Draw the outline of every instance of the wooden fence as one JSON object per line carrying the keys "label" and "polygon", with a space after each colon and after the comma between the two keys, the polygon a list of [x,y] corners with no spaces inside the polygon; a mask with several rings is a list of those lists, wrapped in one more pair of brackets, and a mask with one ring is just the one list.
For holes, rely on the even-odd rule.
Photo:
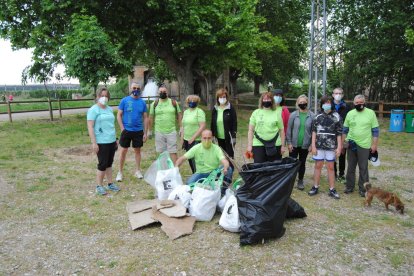
{"label": "wooden fence", "polygon": [[[49,99],[47,100],[21,101],[12,101],[0,102],[0,106],[3,105],[7,105],[7,112],[0,112],[0,114],[8,114],[10,123],[12,120],[12,114],[15,113],[35,112],[42,111],[49,111],[50,120],[54,121],[53,114],[54,109],[59,111],[59,117],[62,118],[62,110],[76,109],[83,108],[90,108],[90,102],[94,102],[94,99]],[[372,109],[377,113],[379,118],[383,118],[385,114],[387,117],[391,112],[392,109],[400,109],[405,111],[410,110],[410,111],[414,110],[414,103],[409,103],[393,102],[387,103],[382,101],[378,102],[371,102],[367,101],[366,103],[368,107]],[[12,105],[17,104],[29,104],[32,103],[48,103],[48,109],[25,110],[13,111]],[[258,104],[256,98],[254,104],[250,104],[242,103],[236,96],[232,101],[236,109],[253,109],[257,108]],[[88,105],[76,107],[70,107],[62,108],[62,102],[87,102],[89,101]],[[143,97],[149,107],[151,101],[158,97]],[[285,98],[286,102],[292,104],[296,102],[296,98]],[[296,108],[294,105],[287,105],[288,109],[292,111]],[[54,102],[58,104],[57,108],[52,107]],[[111,100],[119,100],[123,98],[111,98]],[[347,103],[352,105],[352,101],[346,101]]]}

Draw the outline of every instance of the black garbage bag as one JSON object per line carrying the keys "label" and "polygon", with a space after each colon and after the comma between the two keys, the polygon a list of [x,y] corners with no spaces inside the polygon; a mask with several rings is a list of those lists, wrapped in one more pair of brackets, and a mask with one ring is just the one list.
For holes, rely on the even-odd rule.
{"label": "black garbage bag", "polygon": [[278,238],[284,235],[285,229],[283,226],[285,220],[288,200],[291,194],[296,176],[300,163],[297,159],[287,157],[280,160],[272,162],[245,164],[239,174],[244,179],[245,184],[238,189],[236,195],[241,226],[240,241],[240,245],[247,245],[259,243],[266,238]]}
{"label": "black garbage bag", "polygon": [[306,213],[303,207],[297,202],[291,198],[289,198],[287,204],[288,205],[286,214],[286,218],[289,219],[298,218],[302,218],[307,217]]}

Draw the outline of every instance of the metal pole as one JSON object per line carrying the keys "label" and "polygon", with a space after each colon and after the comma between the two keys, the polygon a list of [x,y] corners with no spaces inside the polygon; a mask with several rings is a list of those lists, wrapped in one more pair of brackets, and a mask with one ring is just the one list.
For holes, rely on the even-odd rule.
{"label": "metal pole", "polygon": [[309,72],[308,97],[309,106],[311,106],[312,102],[312,84],[313,74],[312,76],[314,57],[314,48],[313,50],[314,42],[314,0],[312,0],[311,7],[311,22],[310,26],[311,30],[310,51]]}
{"label": "metal pole", "polygon": [[326,82],[327,76],[326,57],[326,15],[326,0],[323,0],[323,79],[322,90],[324,97],[326,93]]}

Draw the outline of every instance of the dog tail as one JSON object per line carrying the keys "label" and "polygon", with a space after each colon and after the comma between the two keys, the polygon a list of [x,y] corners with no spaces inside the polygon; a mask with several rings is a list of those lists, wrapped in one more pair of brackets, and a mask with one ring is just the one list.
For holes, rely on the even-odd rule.
{"label": "dog tail", "polygon": [[364,186],[367,192],[369,190],[373,187],[372,186],[369,182],[365,182],[367,183],[364,183]]}

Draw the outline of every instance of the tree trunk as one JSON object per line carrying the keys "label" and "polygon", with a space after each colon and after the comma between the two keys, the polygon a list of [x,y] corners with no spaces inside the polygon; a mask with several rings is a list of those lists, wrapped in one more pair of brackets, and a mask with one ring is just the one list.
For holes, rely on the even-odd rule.
{"label": "tree trunk", "polygon": [[230,96],[231,94],[233,98],[237,96],[237,81],[240,75],[240,70],[239,70],[232,68],[229,71],[229,83],[230,85],[229,90]]}
{"label": "tree trunk", "polygon": [[178,68],[180,69],[175,72],[174,72],[177,77],[179,90],[179,95],[181,106],[182,109],[184,106],[184,102],[187,97],[188,96],[194,94],[194,77],[192,71],[193,70],[186,70],[186,68]]}
{"label": "tree trunk", "polygon": [[255,76],[254,79],[254,94],[255,96],[259,96],[260,95],[260,91],[261,77],[259,76]]}

